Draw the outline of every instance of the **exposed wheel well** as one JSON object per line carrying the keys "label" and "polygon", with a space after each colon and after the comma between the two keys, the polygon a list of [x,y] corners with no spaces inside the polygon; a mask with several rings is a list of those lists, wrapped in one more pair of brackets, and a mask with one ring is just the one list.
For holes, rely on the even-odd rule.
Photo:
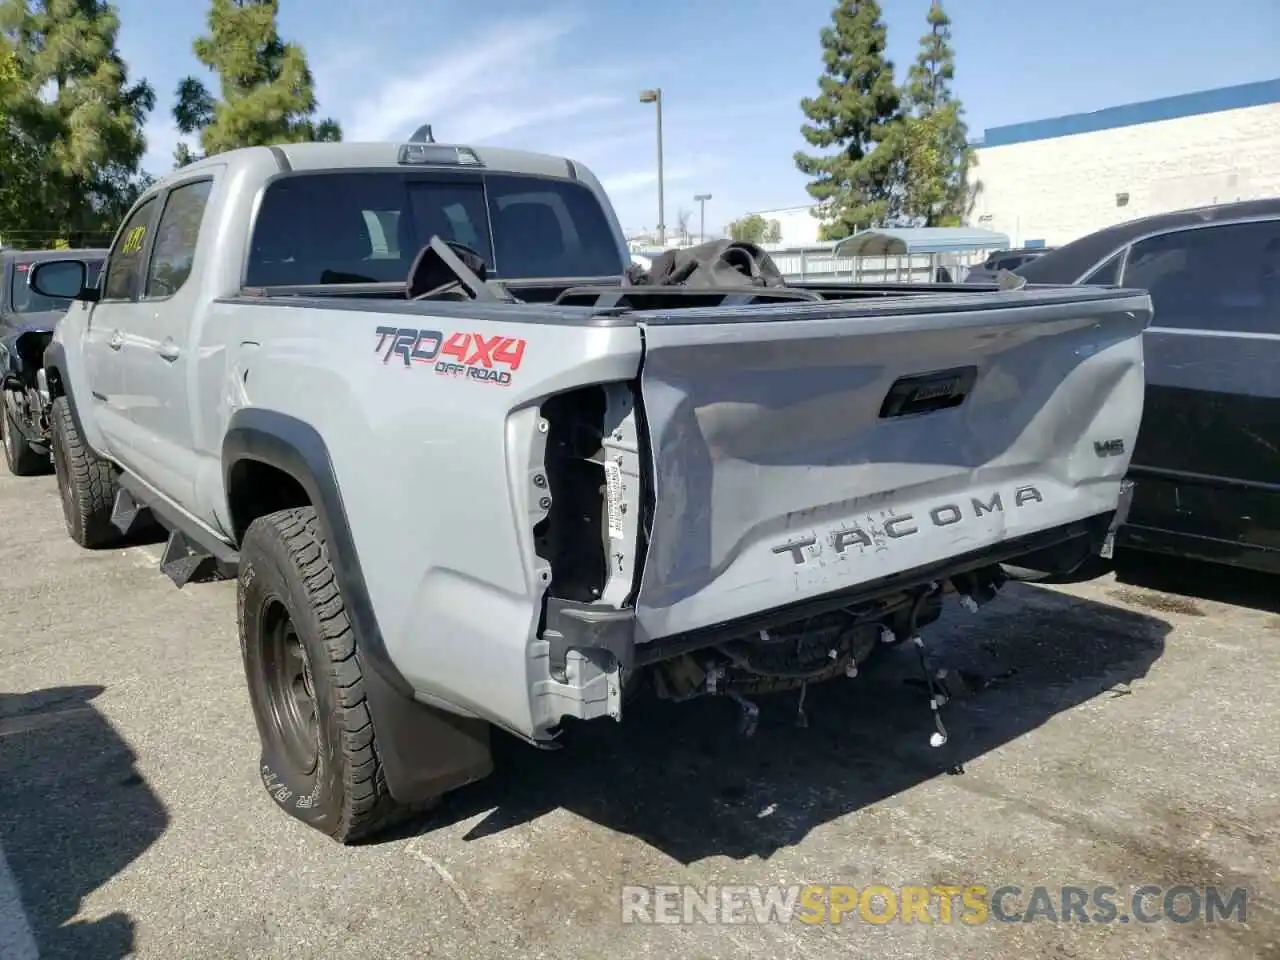
{"label": "exposed wheel well", "polygon": [[50,401],[65,393],[63,387],[61,373],[56,366],[44,367],[45,372],[46,382],[49,393]]}
{"label": "exposed wheel well", "polygon": [[232,466],[228,475],[228,504],[236,543],[240,544],[250,524],[260,517],[282,510],[312,505],[303,485],[290,474],[274,466],[259,461],[246,459],[238,461]]}

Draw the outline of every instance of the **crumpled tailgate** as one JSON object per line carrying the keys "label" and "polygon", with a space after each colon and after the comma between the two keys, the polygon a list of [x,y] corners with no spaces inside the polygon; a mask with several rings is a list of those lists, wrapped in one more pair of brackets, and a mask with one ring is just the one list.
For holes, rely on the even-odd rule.
{"label": "crumpled tailgate", "polygon": [[640,386],[655,481],[644,571],[636,601],[639,640],[657,639],[756,614],[1115,510],[1141,418],[1144,388],[1142,332],[1150,319],[1150,300],[1142,291],[1075,288],[903,298],[883,301],[637,313],[646,340]]}

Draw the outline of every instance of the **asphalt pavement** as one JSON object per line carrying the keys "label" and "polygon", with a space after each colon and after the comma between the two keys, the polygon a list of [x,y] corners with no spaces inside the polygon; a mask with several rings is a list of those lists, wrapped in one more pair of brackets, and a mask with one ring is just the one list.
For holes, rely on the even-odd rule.
{"label": "asphalt pavement", "polygon": [[[17,480],[0,471],[0,958],[459,958],[1192,958],[1280,957],[1280,621],[1262,584],[1252,594],[1231,576],[1215,594],[1197,574],[1181,595],[1108,578],[1064,587],[1013,585],[975,615],[954,609],[926,634],[938,663],[951,671],[957,698],[943,709],[951,739],[938,750],[928,745],[933,724],[910,649],[888,649],[859,675],[810,689],[801,726],[794,694],[765,700],[755,736],[740,735],[738,707],[728,699],[630,705],[624,723],[600,722],[573,729],[564,750],[544,754],[499,735],[496,773],[380,842],[346,849],[283,815],[267,797],[256,775],[258,749],[239,660],[233,583],[196,584],[179,591],[157,570],[158,544],[86,552],[65,537],[52,477]],[[758,909],[812,884],[790,919]],[[1108,923],[1091,900],[1114,886],[1120,908]],[[960,890],[976,887],[989,906],[962,914]],[[1207,923],[1209,896],[1246,895]],[[1063,904],[1065,886],[1091,897],[1087,912]],[[908,910],[909,887],[936,897],[924,911]],[[1135,914],[1129,893],[1145,884],[1146,908]]]}

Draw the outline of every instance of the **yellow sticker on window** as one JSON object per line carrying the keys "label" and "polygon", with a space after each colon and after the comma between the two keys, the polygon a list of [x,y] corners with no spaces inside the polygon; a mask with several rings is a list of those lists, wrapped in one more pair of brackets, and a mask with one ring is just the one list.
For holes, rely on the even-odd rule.
{"label": "yellow sticker on window", "polygon": [[121,248],[121,255],[131,255],[141,251],[146,234],[146,227],[140,225],[130,230]]}

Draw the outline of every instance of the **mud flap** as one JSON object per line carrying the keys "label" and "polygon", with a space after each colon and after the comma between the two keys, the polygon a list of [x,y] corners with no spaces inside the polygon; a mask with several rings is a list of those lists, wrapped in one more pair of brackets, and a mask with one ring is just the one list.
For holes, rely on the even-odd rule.
{"label": "mud flap", "polygon": [[389,792],[398,803],[409,805],[418,804],[485,777],[493,771],[489,742],[489,724],[482,720],[458,716],[418,702],[399,693],[374,669],[365,669],[363,680],[378,750]]}

